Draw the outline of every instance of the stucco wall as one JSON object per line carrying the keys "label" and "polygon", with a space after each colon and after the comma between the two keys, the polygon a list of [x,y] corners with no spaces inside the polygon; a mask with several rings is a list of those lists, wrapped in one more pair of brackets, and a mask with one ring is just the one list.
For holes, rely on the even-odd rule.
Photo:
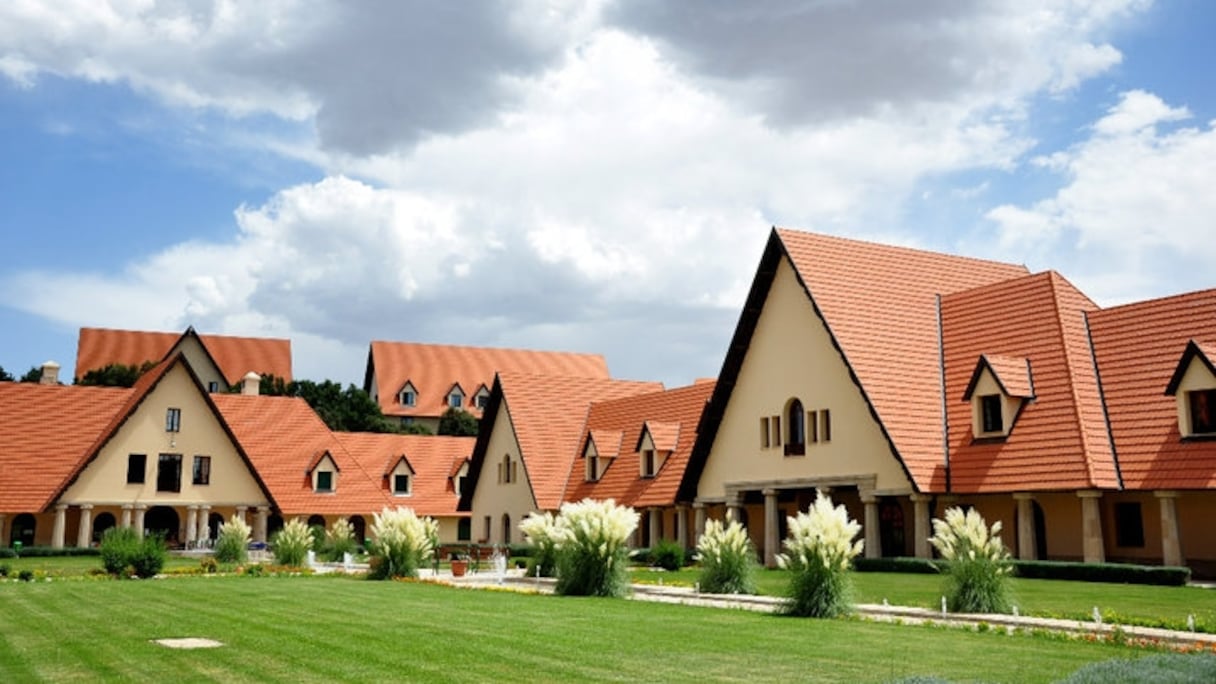
{"label": "stucco wall", "polygon": [[[505,543],[503,532],[503,514],[510,517],[510,543],[522,542],[523,536],[517,526],[527,514],[535,510],[535,504],[527,472],[522,460],[507,402],[503,400],[499,406],[492,433],[488,441],[486,454],[472,499],[472,537],[474,542]],[[499,482],[498,467],[505,455],[509,455],[512,462],[517,464],[515,468],[516,478],[509,483]],[[487,538],[485,520],[486,516],[490,517],[489,534]]]}

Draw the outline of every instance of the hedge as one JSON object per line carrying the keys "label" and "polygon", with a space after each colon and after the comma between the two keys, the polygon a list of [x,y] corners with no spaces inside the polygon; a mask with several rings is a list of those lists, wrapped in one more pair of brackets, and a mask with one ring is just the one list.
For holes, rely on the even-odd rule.
{"label": "hedge", "polygon": [[934,574],[939,571],[935,562],[931,560],[911,557],[900,557],[870,558],[858,557],[853,559],[853,570],[860,572],[888,572],[918,574]]}
{"label": "hedge", "polygon": [[0,555],[0,557],[21,557],[25,558],[36,557],[57,557],[80,556],[96,556],[100,555],[100,550],[95,547],[69,547],[57,548],[46,546],[31,546],[21,549],[20,553],[15,553],[10,556],[4,556]]}
{"label": "hedge", "polygon": [[9,558],[17,558],[18,556],[15,550],[11,548],[0,547],[0,559]]}
{"label": "hedge", "polygon": [[[1012,560],[1011,564],[1017,577],[1032,579],[1046,579],[1170,586],[1183,586],[1190,580],[1191,570],[1185,567],[1152,566],[1116,563],[1084,563],[1080,562]],[[938,572],[937,566],[943,561],[906,557],[886,558],[855,558],[853,564],[857,572],[889,572],[927,574]]]}

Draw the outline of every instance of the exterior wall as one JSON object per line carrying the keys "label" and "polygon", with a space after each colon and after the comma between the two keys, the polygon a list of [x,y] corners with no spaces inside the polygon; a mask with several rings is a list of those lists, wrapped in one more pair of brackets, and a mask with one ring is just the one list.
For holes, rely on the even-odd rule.
{"label": "exterior wall", "polygon": [[[86,503],[105,505],[135,504],[181,506],[199,504],[218,506],[265,506],[269,503],[220,423],[190,378],[184,366],[178,365],[170,370],[155,388],[60,498],[58,502],[74,506]],[[181,454],[182,468],[180,492],[157,492],[158,457],[162,453]],[[144,484],[127,484],[128,454],[147,455]],[[193,460],[195,455],[211,456],[210,485],[192,485]],[[165,432],[166,411],[171,407],[181,409],[180,432]],[[74,526],[68,525],[68,539],[73,539]]]}
{"label": "exterior wall", "polygon": [[[698,498],[720,501],[729,483],[783,480],[829,476],[875,475],[877,492],[899,494],[912,492],[912,487],[846,367],[788,261],[782,259],[698,485]],[[808,438],[804,456],[784,456],[783,446],[761,448],[760,418],[781,415],[785,433],[785,408],[792,397],[800,398],[805,411],[831,410],[831,442],[814,443]]]}
{"label": "exterior wall", "polygon": [[[1101,510],[1104,542],[1107,560],[1111,562],[1128,562],[1144,564],[1161,564],[1163,556],[1161,525],[1160,504],[1151,491],[1128,491],[1124,492],[1105,492],[1101,501]],[[1119,546],[1115,509],[1117,503],[1140,503],[1141,521],[1143,533],[1143,544],[1139,546]]]}
{"label": "exterior wall", "polygon": [[1216,377],[1209,371],[1205,365],[1196,359],[1192,359],[1176,391],[1176,397],[1180,434],[1187,435],[1193,434],[1191,423],[1188,392],[1192,391],[1216,388]]}
{"label": "exterior wall", "polygon": [[[1003,393],[999,385],[989,369],[985,367],[977,381],[972,394],[972,434],[978,437],[1001,436],[1008,436],[1012,427],[1014,419],[1017,415],[1022,400],[1016,397],[1012,397]],[[980,398],[987,395],[997,395],[1001,396],[1002,420],[1003,429],[999,432],[984,433],[983,428],[981,402]]]}
{"label": "exterior wall", "polygon": [[1180,529],[1181,548],[1184,561],[1198,575],[1209,578],[1216,577],[1216,536],[1212,532],[1212,521],[1216,519],[1216,491],[1183,491],[1176,503]]}
{"label": "exterior wall", "polygon": [[[191,367],[198,376],[204,388],[209,388],[214,381],[220,393],[228,390],[228,383],[220,371],[214,364],[198,339],[191,336],[185,336],[169,354],[180,352],[185,356]],[[242,375],[250,371],[263,372],[259,369],[248,369],[242,372]]]}
{"label": "exterior wall", "polygon": [[[517,526],[525,516],[536,509],[531,487],[521,455],[506,401],[500,403],[493,431],[489,438],[485,457],[471,503],[472,516],[472,537],[474,542],[499,544],[504,543],[502,518],[504,514],[509,515],[511,529],[510,542],[520,542],[523,537]],[[502,463],[505,454],[516,464],[516,478],[510,483],[500,482],[498,478],[498,464]],[[489,537],[485,534],[485,516],[490,516]]]}

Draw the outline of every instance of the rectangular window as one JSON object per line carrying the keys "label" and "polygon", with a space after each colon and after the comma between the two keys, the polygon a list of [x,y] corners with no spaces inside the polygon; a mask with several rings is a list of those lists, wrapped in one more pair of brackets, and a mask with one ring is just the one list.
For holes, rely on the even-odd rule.
{"label": "rectangular window", "polygon": [[210,381],[208,384],[208,393],[217,393],[219,390],[219,383],[216,381]]}
{"label": "rectangular window", "polygon": [[458,522],[458,528],[457,535],[458,541],[466,542],[471,540],[471,518],[461,518]]}
{"label": "rectangular window", "polygon": [[181,492],[182,454],[167,454],[163,453],[159,455],[157,481],[157,492]]}
{"label": "rectangular window", "polygon": [[760,418],[760,425],[761,447],[766,449],[770,447],[771,443],[769,420],[766,416],[765,417]]}
{"label": "rectangular window", "polygon": [[195,455],[193,463],[193,476],[192,481],[194,485],[209,485],[211,458],[208,456]]}
{"label": "rectangular window", "polygon": [[1118,547],[1131,548],[1143,548],[1145,544],[1141,504],[1137,502],[1121,502],[1115,504],[1116,543]]}
{"label": "rectangular window", "polygon": [[655,473],[655,455],[653,450],[644,450],[642,456],[642,467],[643,477],[654,477]]}
{"label": "rectangular window", "polygon": [[409,390],[402,392],[401,403],[406,406],[414,406],[416,402],[416,396],[414,392]]}
{"label": "rectangular window", "polygon": [[1188,392],[1192,434],[1209,434],[1216,433],[1216,390],[1201,390]]}
{"label": "rectangular window", "polygon": [[399,495],[408,495],[410,492],[409,474],[395,474],[393,484],[393,493]]}
{"label": "rectangular window", "polygon": [[598,456],[587,456],[586,461],[586,481],[592,482],[598,480]]}
{"label": "rectangular window", "polygon": [[808,443],[815,443],[819,442],[819,434],[818,411],[808,411],[807,414],[806,423],[808,430],[808,435],[807,439]]}
{"label": "rectangular window", "polygon": [[316,492],[333,492],[333,475],[332,471],[318,471],[316,474]]}
{"label": "rectangular window", "polygon": [[510,464],[508,481],[513,482],[517,481],[517,464],[514,460]]}
{"label": "rectangular window", "polygon": [[168,408],[166,415],[166,432],[180,432],[181,413],[180,408]]}
{"label": "rectangular window", "polygon": [[462,404],[462,396],[458,393],[451,393],[448,398],[448,403],[449,407],[456,408],[460,408]]}
{"label": "rectangular window", "polygon": [[773,416],[770,418],[771,434],[771,442],[774,447],[780,447],[782,444],[781,429],[781,420],[779,416]]}
{"label": "rectangular window", "polygon": [[483,543],[490,541],[491,535],[492,521],[490,516],[484,516],[484,534],[482,540]]}
{"label": "rectangular window", "polygon": [[823,409],[819,411],[820,417],[820,426],[819,435],[820,441],[825,443],[831,441],[831,420],[830,411],[827,409]]}
{"label": "rectangular window", "polygon": [[1000,395],[986,395],[980,397],[982,422],[982,431],[986,433],[1003,432],[1002,400]]}
{"label": "rectangular window", "polygon": [[127,484],[144,484],[146,477],[146,454],[129,454],[128,460],[127,479]]}
{"label": "rectangular window", "polygon": [[480,409],[484,409],[488,403],[488,395],[483,394],[476,397],[476,406]]}
{"label": "rectangular window", "polygon": [[455,493],[458,495],[462,495],[465,484],[466,476],[462,475],[456,478],[455,487]]}

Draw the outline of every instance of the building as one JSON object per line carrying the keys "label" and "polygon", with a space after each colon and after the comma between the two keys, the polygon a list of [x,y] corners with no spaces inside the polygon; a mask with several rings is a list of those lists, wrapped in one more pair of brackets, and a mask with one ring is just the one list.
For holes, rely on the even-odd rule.
{"label": "building", "polygon": [[590,354],[380,341],[372,341],[369,351],[364,389],[380,406],[385,416],[404,425],[421,425],[435,433],[441,416],[450,408],[458,408],[480,418],[489,398],[491,384],[499,371],[529,374],[607,379],[610,375],[603,356]]}

